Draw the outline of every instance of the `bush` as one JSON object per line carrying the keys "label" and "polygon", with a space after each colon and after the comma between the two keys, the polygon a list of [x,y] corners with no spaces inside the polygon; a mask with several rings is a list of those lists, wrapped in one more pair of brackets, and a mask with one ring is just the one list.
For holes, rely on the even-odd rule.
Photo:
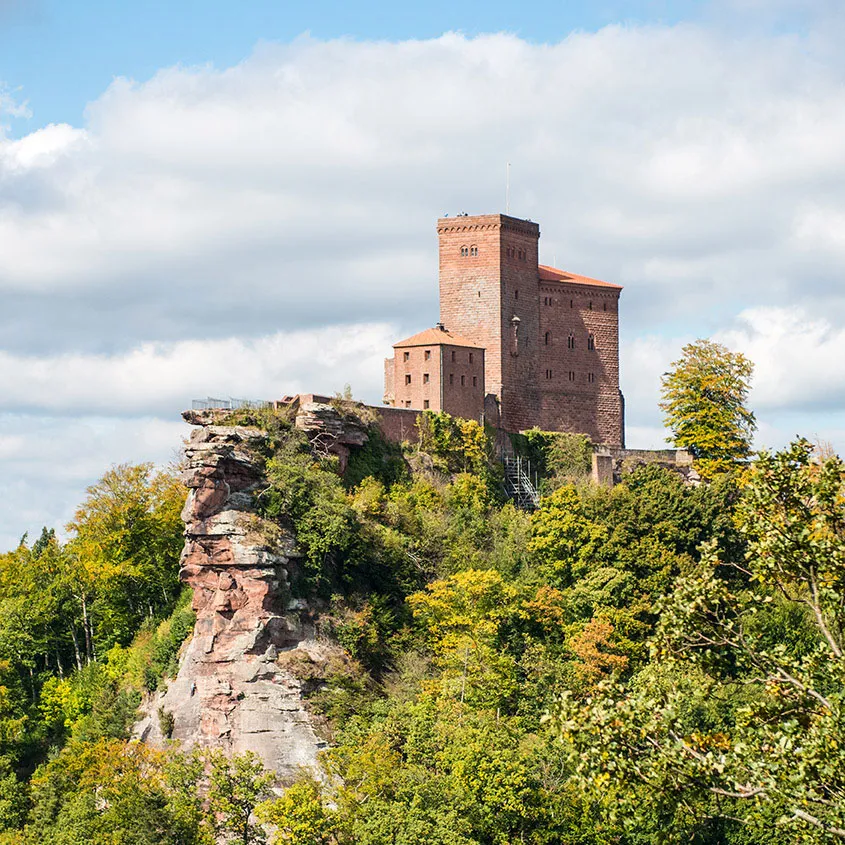
{"label": "bush", "polygon": [[543,431],[538,428],[534,428],[511,437],[516,453],[531,460],[532,467],[543,479],[541,486],[543,492],[550,492],[565,484],[586,478],[591,471],[593,448],[589,438],[581,434]]}

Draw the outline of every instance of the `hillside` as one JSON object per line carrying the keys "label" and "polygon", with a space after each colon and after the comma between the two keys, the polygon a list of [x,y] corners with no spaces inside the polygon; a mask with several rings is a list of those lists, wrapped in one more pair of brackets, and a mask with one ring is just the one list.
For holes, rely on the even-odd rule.
{"label": "hillside", "polygon": [[804,440],[777,454],[765,454],[694,487],[666,468],[638,467],[611,489],[586,483],[583,438],[532,433],[513,442],[543,469],[541,505],[531,513],[506,502],[489,435],[477,423],[425,413],[417,446],[393,446],[347,402],[335,409],[368,434],[340,474],[337,459],[314,448],[285,411],[242,411],[194,430],[179,477],[192,488],[180,522],[185,492],[174,473],[124,466],[111,469],[80,506],[65,545],[50,532],[0,558],[0,843],[192,843],[235,842],[484,845],[503,843],[821,842],[845,836],[845,723],[842,715],[845,627],[845,469],[839,457],[819,457]]}

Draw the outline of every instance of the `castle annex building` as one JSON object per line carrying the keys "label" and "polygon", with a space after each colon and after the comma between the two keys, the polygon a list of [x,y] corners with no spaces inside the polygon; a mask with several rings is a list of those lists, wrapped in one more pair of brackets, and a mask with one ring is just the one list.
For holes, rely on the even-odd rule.
{"label": "castle annex building", "polygon": [[621,286],[541,265],[538,259],[539,225],[502,214],[439,218],[440,324],[394,344],[394,357],[385,361],[385,403],[397,407],[443,411],[466,418],[485,417],[511,433],[536,426],[540,429],[584,433],[596,444],[624,447],[624,402],[619,386],[618,306]]}

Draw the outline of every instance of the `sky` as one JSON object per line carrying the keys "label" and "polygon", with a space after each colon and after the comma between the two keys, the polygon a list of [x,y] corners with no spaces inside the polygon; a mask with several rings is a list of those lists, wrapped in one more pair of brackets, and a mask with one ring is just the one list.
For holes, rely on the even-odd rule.
{"label": "sky", "polygon": [[506,162],[511,162],[510,212],[541,223],[541,262],[621,284],[621,366],[629,446],[659,448],[666,437],[658,407],[660,376],[690,340],[708,336],[750,356],[756,366],[751,402],[759,420],[758,447],[779,447],[799,433],[845,451],[845,58],[845,12],[839,0],[770,0],[427,3],[124,2],[0,0],[0,552],[48,525],[62,530],[90,485],[114,462],[171,462],[187,432],[179,412],[201,396],[272,398],[300,391],[335,392],[350,384],[357,398],[379,402],[383,360],[393,341],[437,320],[437,216],[504,211]]}

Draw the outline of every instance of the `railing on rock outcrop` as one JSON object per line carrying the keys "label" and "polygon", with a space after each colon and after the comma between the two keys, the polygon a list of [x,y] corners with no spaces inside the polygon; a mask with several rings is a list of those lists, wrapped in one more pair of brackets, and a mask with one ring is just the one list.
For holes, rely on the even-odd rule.
{"label": "railing on rock outcrop", "polygon": [[272,403],[265,401],[261,401],[231,398],[227,399],[221,399],[209,397],[204,400],[192,400],[192,410],[235,410],[246,408],[256,409],[269,407]]}

